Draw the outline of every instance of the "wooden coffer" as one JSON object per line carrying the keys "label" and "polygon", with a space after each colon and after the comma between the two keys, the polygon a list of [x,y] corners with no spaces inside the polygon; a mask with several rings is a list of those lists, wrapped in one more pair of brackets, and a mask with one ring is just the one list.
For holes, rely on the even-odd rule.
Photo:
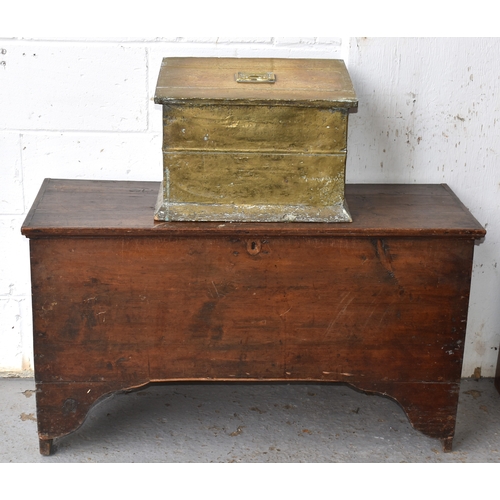
{"label": "wooden coffer", "polygon": [[158,382],[194,381],[343,382],[369,393],[383,394],[397,400],[416,429],[442,441],[446,451],[451,450],[457,412],[474,247],[486,232],[445,185],[346,185],[354,222],[350,224],[280,223],[154,222],[152,214],[159,182],[131,182],[46,180],[21,230],[30,240],[33,299],[34,349],[38,429],[41,453],[50,454],[53,440],[71,432],[80,426],[90,408],[105,395]]}

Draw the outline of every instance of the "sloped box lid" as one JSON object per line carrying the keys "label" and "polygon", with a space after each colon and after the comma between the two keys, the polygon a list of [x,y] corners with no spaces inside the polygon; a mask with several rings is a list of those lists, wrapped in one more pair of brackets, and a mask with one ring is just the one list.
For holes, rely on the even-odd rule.
{"label": "sloped box lid", "polygon": [[223,101],[227,104],[286,105],[339,108],[356,108],[358,103],[354,89],[344,61],[337,59],[296,59],[274,58],[225,58],[174,57],[163,59],[157,85],[154,102],[162,105],[173,103],[211,104]]}

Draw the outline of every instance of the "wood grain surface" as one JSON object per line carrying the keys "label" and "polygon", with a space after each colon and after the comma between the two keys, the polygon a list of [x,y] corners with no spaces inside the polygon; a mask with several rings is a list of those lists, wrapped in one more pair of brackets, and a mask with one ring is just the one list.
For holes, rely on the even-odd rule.
{"label": "wood grain surface", "polygon": [[[288,104],[331,108],[333,104],[340,108],[357,108],[357,98],[344,62],[340,60],[330,59],[249,58],[216,58],[172,57],[163,59],[155,95],[155,103],[160,104],[168,104],[174,102],[189,102],[203,105],[224,102],[248,104]],[[235,76],[239,72],[256,73],[271,72],[275,73],[276,81],[272,84],[237,83]]]}
{"label": "wood grain surface", "polygon": [[226,223],[158,222],[153,220],[152,215],[160,186],[160,182],[95,181],[78,180],[45,179],[22,227],[22,233],[31,238],[61,235],[68,236],[109,236],[128,235],[133,231],[135,236],[191,236],[207,234],[221,236],[270,234],[284,236],[288,235],[303,236],[429,236],[478,239],[486,234],[483,228],[446,185],[366,184],[346,185],[346,197],[353,219],[353,223]]}

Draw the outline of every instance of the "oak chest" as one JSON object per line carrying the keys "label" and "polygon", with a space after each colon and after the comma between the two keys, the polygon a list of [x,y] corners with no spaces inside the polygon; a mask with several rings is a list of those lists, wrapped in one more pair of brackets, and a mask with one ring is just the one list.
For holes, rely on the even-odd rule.
{"label": "oak chest", "polygon": [[52,441],[80,427],[89,409],[105,395],[158,382],[193,381],[344,382],[369,393],[383,394],[400,402],[414,428],[443,441],[446,450],[451,450],[457,410],[475,240],[482,238],[486,232],[445,185],[346,185],[354,220],[351,224],[282,223],[154,222],[151,215],[159,185],[155,182],[78,181],[46,180],[21,230],[30,240],[33,298],[34,350],[38,429],[42,454],[50,454]]}
{"label": "oak chest", "polygon": [[163,106],[163,181],[155,211],[155,219],[162,221],[345,222],[351,221],[344,194],[347,145],[348,111],[357,106],[357,99],[344,62],[339,60],[205,58],[165,58],[162,63],[154,101]]}

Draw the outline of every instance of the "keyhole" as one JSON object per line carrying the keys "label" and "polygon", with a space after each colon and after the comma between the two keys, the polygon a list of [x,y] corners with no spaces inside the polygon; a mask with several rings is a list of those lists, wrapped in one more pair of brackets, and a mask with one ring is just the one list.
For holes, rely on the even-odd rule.
{"label": "keyhole", "polygon": [[261,242],[258,240],[248,240],[247,243],[247,250],[250,255],[257,255],[261,250]]}

